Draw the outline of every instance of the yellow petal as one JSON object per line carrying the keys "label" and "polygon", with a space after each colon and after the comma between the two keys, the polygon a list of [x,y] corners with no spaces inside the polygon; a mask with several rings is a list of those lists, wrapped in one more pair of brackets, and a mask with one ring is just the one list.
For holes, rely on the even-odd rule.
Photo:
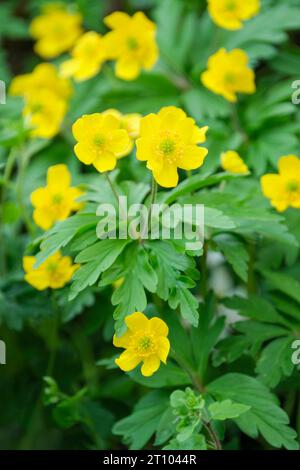
{"label": "yellow petal", "polygon": [[116,76],[124,80],[133,80],[138,77],[138,76],[140,72],[140,66],[137,60],[136,59],[122,58],[122,57],[117,61],[115,70]]}
{"label": "yellow petal", "polygon": [[169,165],[165,164],[162,169],[161,171],[157,171],[153,170],[153,175],[156,181],[160,186],[168,188],[175,187],[177,186],[179,177],[178,176],[177,167],[174,165]]}
{"label": "yellow petal", "polygon": [[60,164],[49,167],[47,173],[47,183],[48,187],[52,190],[56,190],[58,189],[63,191],[64,190],[70,186],[71,180],[71,176],[69,171],[66,165],[62,164]]}
{"label": "yellow petal", "polygon": [[169,340],[165,337],[162,337],[157,339],[157,346],[158,344],[157,354],[160,360],[165,363],[169,353],[170,349],[170,344]]}
{"label": "yellow petal", "polygon": [[141,369],[141,371],[142,375],[147,377],[152,375],[157,371],[160,366],[160,359],[155,355],[145,358]]}
{"label": "yellow petal", "polygon": [[112,29],[121,28],[125,28],[128,24],[130,21],[130,16],[123,12],[117,11],[105,17],[104,16],[103,22],[104,20],[105,25]]}
{"label": "yellow petal", "polygon": [[148,326],[149,321],[148,319],[143,313],[139,312],[135,312],[125,318],[125,322],[127,326],[130,331],[135,332],[141,330],[145,330]]}
{"label": "yellow petal", "polygon": [[83,163],[88,165],[94,162],[95,158],[95,154],[91,147],[83,143],[77,143],[74,148],[74,151],[78,159]]}
{"label": "yellow petal", "polygon": [[114,334],[113,341],[113,345],[116,347],[127,348],[130,346],[130,342],[132,337],[132,334],[128,329],[123,335],[119,337],[115,335]]}
{"label": "yellow petal", "polygon": [[51,228],[54,222],[53,217],[51,211],[47,210],[45,207],[41,207],[34,210],[33,214],[33,218],[36,225],[40,227],[44,230],[47,230]]}
{"label": "yellow petal", "polygon": [[150,330],[158,336],[167,336],[169,331],[169,329],[166,323],[161,319],[157,317],[154,317],[149,320],[149,326]]}
{"label": "yellow petal", "polygon": [[30,198],[31,202],[34,207],[41,207],[44,205],[50,204],[50,194],[48,188],[44,187],[42,188],[38,188],[31,193]]}
{"label": "yellow petal", "polygon": [[111,149],[112,151],[117,154],[121,154],[125,152],[130,151],[132,144],[128,134],[126,130],[122,129],[115,131],[112,137],[111,144],[110,143]]}
{"label": "yellow petal", "polygon": [[46,274],[38,271],[36,272],[33,271],[25,275],[24,278],[28,283],[38,290],[44,290],[48,288],[49,286],[49,282],[48,278]]}
{"label": "yellow petal", "polygon": [[186,170],[192,170],[198,168],[203,165],[204,161],[205,158],[208,153],[207,149],[203,147],[198,147],[195,145],[191,145],[184,148],[183,154],[178,163],[178,167],[183,169]]}
{"label": "yellow petal", "polygon": [[278,165],[280,174],[286,176],[296,177],[300,178],[300,158],[299,158],[295,155],[288,155],[280,158],[279,163]]}
{"label": "yellow petal", "polygon": [[31,272],[29,271],[33,270],[33,267],[36,261],[36,258],[33,256],[24,256],[23,259],[23,268],[26,273]]}
{"label": "yellow petal", "polygon": [[93,162],[94,167],[100,172],[104,172],[113,170],[116,166],[117,162],[116,156],[113,153],[109,152],[104,152],[96,158]]}
{"label": "yellow petal", "polygon": [[133,370],[141,361],[141,359],[131,350],[125,350],[115,361],[115,363],[119,366],[121,370],[125,371],[125,372]]}

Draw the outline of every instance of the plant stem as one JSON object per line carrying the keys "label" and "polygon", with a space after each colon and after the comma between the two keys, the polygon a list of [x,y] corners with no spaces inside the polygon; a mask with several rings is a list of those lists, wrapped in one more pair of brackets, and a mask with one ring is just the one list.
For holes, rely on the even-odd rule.
{"label": "plant stem", "polygon": [[11,177],[11,176],[17,155],[17,148],[12,148],[8,156],[4,171],[2,183],[2,187],[0,189],[0,248],[0,271],[3,275],[6,270],[5,247],[4,221],[4,206],[6,191],[6,187]]}
{"label": "plant stem", "polygon": [[220,441],[217,435],[212,426],[209,422],[206,422],[202,421],[204,426],[211,438],[215,446],[216,450],[222,450],[222,446]]}
{"label": "plant stem", "polygon": [[31,217],[29,216],[26,204],[24,202],[24,196],[23,192],[26,170],[31,154],[24,151],[20,151],[18,162],[18,170],[17,187],[16,189],[17,193],[17,197],[18,203],[22,211],[23,219],[27,229],[28,233],[34,234],[35,230],[35,226],[32,222]]}
{"label": "plant stem", "polygon": [[108,173],[106,173],[108,172],[104,173],[107,181],[112,191],[112,192],[114,195],[117,202],[118,204],[119,202],[119,195]]}
{"label": "plant stem", "polygon": [[152,185],[151,190],[150,201],[148,217],[148,230],[150,230],[151,226],[152,208],[156,201],[157,193],[158,186],[153,176],[152,177]]}

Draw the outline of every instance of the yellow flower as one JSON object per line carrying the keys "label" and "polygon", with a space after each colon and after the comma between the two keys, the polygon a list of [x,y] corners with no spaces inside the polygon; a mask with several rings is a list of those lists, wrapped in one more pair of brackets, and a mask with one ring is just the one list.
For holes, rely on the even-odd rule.
{"label": "yellow flower", "polygon": [[270,199],[272,204],[279,212],[283,212],[289,207],[300,209],[300,158],[294,155],[280,157],[279,164],[279,174],[269,174],[262,176],[261,181],[262,189],[264,196]]}
{"label": "yellow flower", "polygon": [[75,271],[79,268],[79,264],[72,264],[72,259],[68,256],[62,256],[60,252],[58,252],[51,256],[37,268],[33,267],[37,259],[33,256],[23,256],[23,266],[25,273],[24,279],[31,285],[38,290],[44,290],[48,288],[56,289],[61,288],[69,282]]}
{"label": "yellow flower", "polygon": [[170,348],[170,344],[167,338],[169,330],[165,322],[157,317],[149,319],[141,312],[136,312],[126,317],[125,322],[129,329],[120,337],[114,336],[113,341],[114,346],[126,349],[114,362],[124,371],[130,371],[136,367],[139,363],[143,362],[141,370],[142,375],[146,376],[150,376],[159,369],[161,360],[165,364]]}
{"label": "yellow flower", "polygon": [[62,53],[67,51],[72,47],[76,40],[82,33],[81,23],[82,21],[82,16],[78,13],[74,13],[67,11],[65,7],[53,4],[45,8],[41,15],[33,19],[30,26],[30,33],[33,38],[37,40],[35,47],[35,52],[42,57],[47,59],[51,59],[58,56]]}
{"label": "yellow flower", "polygon": [[247,174],[249,173],[249,169],[240,156],[236,151],[226,151],[228,152],[223,152],[221,155],[221,166],[224,170],[234,174]]}
{"label": "yellow flower", "polygon": [[15,77],[12,81],[10,88],[10,94],[14,96],[20,96],[25,97],[29,95],[34,95],[39,91],[43,89],[49,90],[54,93],[59,97],[66,100],[72,95],[72,87],[70,81],[64,78],[60,78],[54,65],[47,63],[41,63],[35,67],[35,68],[32,72]]}
{"label": "yellow flower", "polygon": [[51,138],[58,133],[62,122],[67,110],[67,106],[66,101],[60,98],[54,93],[49,90],[41,89],[32,94],[28,95],[25,102],[25,106],[23,110],[23,114],[30,127],[32,128],[31,133],[31,137]]}
{"label": "yellow flower", "polygon": [[126,80],[134,80],[140,73],[141,69],[151,70],[158,59],[158,49],[155,39],[156,29],[156,25],[151,21],[141,12],[137,12],[131,17],[125,13],[121,12],[115,12],[104,18],[105,24],[112,29],[105,37],[109,58],[117,60],[115,73],[117,77]]}
{"label": "yellow flower", "polygon": [[235,30],[239,29],[243,27],[243,21],[248,20],[258,14],[260,10],[260,0],[208,0],[208,9],[211,16],[214,22],[219,26],[226,29],[231,30]]}
{"label": "yellow flower", "polygon": [[93,31],[91,31],[86,33],[78,39],[71,53],[71,58],[61,64],[61,74],[65,77],[74,77],[75,81],[82,81],[87,80],[95,76],[100,70],[104,61],[106,60],[107,56],[105,46],[105,42],[101,36],[101,35]]}
{"label": "yellow flower", "polygon": [[120,120],[111,114],[107,114],[95,113],[96,114],[85,115],[78,119],[73,125],[72,129],[74,137],[78,143],[74,147],[75,154],[80,161],[88,165],[92,164],[100,172],[104,172],[112,170],[116,167],[117,159],[124,155],[132,145],[128,134],[126,130],[121,128]]}
{"label": "yellow flower", "polygon": [[47,173],[47,186],[39,188],[32,192],[31,197],[31,201],[35,209],[33,213],[33,217],[36,224],[43,229],[47,230],[53,226],[55,222],[66,219],[72,212],[81,208],[82,204],[77,202],[76,201],[79,196],[83,194],[81,190],[75,187],[70,187],[71,181],[71,176],[66,165],[62,164],[58,164],[50,167]]}
{"label": "yellow flower", "polygon": [[158,114],[149,114],[141,120],[140,138],[137,139],[137,160],[147,161],[147,168],[151,170],[157,183],[164,187],[175,187],[178,183],[178,173],[177,168],[187,170],[191,170],[201,167],[208,152],[206,148],[200,147],[196,144],[204,143],[206,139],[206,135],[207,127],[200,128],[196,126],[194,119],[187,117],[184,111],[175,107],[171,106],[162,108]]}
{"label": "yellow flower", "polygon": [[236,93],[240,92],[250,94],[254,93],[256,89],[255,84],[255,74],[248,66],[248,56],[242,49],[235,49],[229,52],[222,48],[208,59],[208,70],[202,73],[201,79],[205,87],[206,87],[215,93],[221,95],[229,101],[232,102],[236,102],[237,98]]}

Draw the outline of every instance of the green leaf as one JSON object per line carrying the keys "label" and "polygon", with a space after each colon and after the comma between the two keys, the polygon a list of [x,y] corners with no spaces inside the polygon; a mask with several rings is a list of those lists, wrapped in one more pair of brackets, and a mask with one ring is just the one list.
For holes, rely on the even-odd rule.
{"label": "green leaf", "polygon": [[220,234],[216,236],[215,235],[214,240],[219,248],[221,250],[228,261],[232,266],[236,274],[246,283],[248,276],[248,269],[249,255],[247,250],[244,244],[240,240],[233,236],[225,234]]}
{"label": "green leaf", "polygon": [[229,373],[219,378],[207,385],[206,390],[219,400],[224,400],[229,399],[251,407],[251,409],[243,414],[239,417],[234,419],[243,432],[253,438],[257,438],[260,432],[268,443],[277,448],[284,447],[290,450],[295,450],[299,449],[299,445],[296,440],[297,435],[295,431],[288,426],[289,420],[288,415],[279,407],[277,398],[269,391],[267,387],[254,378],[238,373]]}
{"label": "green leaf", "polygon": [[213,420],[223,420],[236,418],[247,411],[250,410],[251,406],[245,405],[240,403],[236,403],[229,399],[220,402],[216,402],[209,405],[208,409]]}
{"label": "green leaf", "polygon": [[199,307],[199,325],[197,329],[191,329],[191,338],[196,368],[202,380],[204,380],[209,358],[213,348],[217,342],[221,334],[224,329],[225,317],[215,318],[216,306],[216,300],[212,294],[210,294],[205,303],[201,303]]}
{"label": "green leaf", "polygon": [[274,307],[265,299],[260,296],[256,295],[251,295],[247,298],[235,296],[227,298],[223,302],[225,306],[240,313],[240,315],[256,320],[260,322],[273,323],[277,323],[286,326],[288,324],[282,316],[278,314]]}
{"label": "green leaf", "polygon": [[161,391],[155,391],[149,393],[141,399],[135,407],[131,415],[117,422],[113,427],[113,434],[123,436],[124,442],[128,445],[130,450],[135,450],[142,449],[150,439],[155,432],[159,424],[161,417],[168,405],[168,395]]}
{"label": "green leaf", "polygon": [[256,371],[259,375],[260,380],[267,385],[272,388],[278,385],[282,377],[291,375],[294,369],[294,365],[292,362],[292,344],[295,338],[291,337],[285,337],[281,338],[277,338],[265,347],[257,363]]}
{"label": "green leaf", "polygon": [[260,269],[262,273],[267,280],[271,290],[275,289],[280,291],[287,295],[299,303],[300,303],[300,282],[296,279],[284,273],[274,272],[269,271],[264,269]]}

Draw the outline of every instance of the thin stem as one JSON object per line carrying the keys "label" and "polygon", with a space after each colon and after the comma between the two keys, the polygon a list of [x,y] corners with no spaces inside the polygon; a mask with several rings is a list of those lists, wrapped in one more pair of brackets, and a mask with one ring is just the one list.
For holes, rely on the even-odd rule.
{"label": "thin stem", "polygon": [[203,424],[205,428],[210,436],[213,442],[216,449],[217,450],[222,450],[222,446],[220,441],[218,437],[211,424],[208,422],[203,421]]}
{"label": "thin stem", "polygon": [[233,104],[232,109],[232,124],[237,133],[241,135],[244,143],[248,141],[248,136],[242,127],[240,121],[238,114],[237,107],[235,104]]}
{"label": "thin stem", "polygon": [[6,270],[5,247],[4,222],[4,207],[3,205],[5,201],[6,191],[6,187],[10,180],[13,169],[17,155],[17,148],[12,148],[8,156],[4,171],[2,182],[2,186],[0,189],[0,247],[1,245],[0,252],[0,272],[4,274]]}
{"label": "thin stem", "polygon": [[152,177],[152,183],[151,192],[149,209],[148,222],[148,229],[152,228],[151,227],[152,208],[156,201],[157,193],[158,186],[153,176]]}
{"label": "thin stem", "polygon": [[24,151],[20,153],[18,164],[18,168],[17,189],[16,187],[18,204],[22,210],[23,219],[27,229],[28,233],[34,234],[35,230],[35,227],[28,213],[27,207],[24,201],[23,189],[25,180],[26,170],[30,158],[30,154]]}
{"label": "thin stem", "polygon": [[119,202],[119,195],[108,173],[106,173],[108,172],[104,173],[107,181],[118,204]]}

